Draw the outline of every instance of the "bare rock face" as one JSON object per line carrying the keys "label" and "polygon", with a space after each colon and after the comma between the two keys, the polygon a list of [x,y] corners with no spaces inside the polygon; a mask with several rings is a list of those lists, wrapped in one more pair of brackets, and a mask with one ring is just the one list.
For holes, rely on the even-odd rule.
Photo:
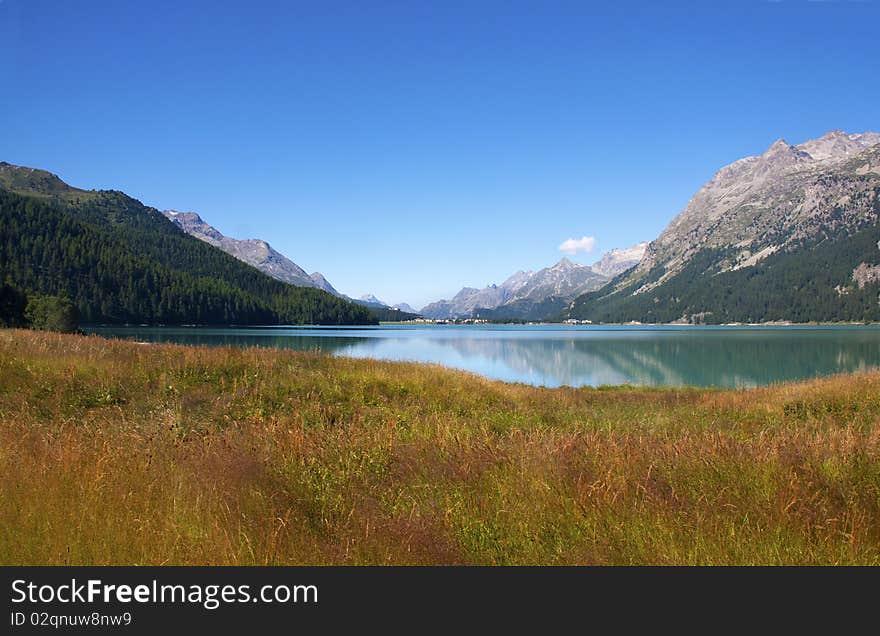
{"label": "bare rock face", "polygon": [[320,272],[313,272],[309,277],[316,287],[337,296],[342,296],[342,294],[335,289]]}
{"label": "bare rock face", "polygon": [[665,270],[661,279],[653,281],[636,292],[647,291],[675,275],[699,252],[707,248],[736,247],[736,256],[720,266],[722,271],[751,264],[799,240],[813,236],[819,227],[830,229],[857,227],[876,220],[875,188],[880,180],[880,134],[869,132],[854,135],[832,130],[821,137],[795,146],[780,138],[762,155],[741,159],[720,169],[713,178],[700,189],[655,241],[650,243],[641,262],[617,289],[645,277],[651,269],[661,265]]}
{"label": "bare rock face", "polygon": [[880,265],[873,265],[865,263],[860,263],[854,270],[852,276],[852,280],[860,289],[870,284],[880,282]]}
{"label": "bare rock face", "polygon": [[428,318],[443,319],[470,317],[479,309],[495,309],[515,304],[522,306],[536,305],[550,298],[571,299],[581,294],[599,289],[617,274],[637,264],[644,253],[647,243],[641,243],[635,246],[608,251],[597,264],[592,266],[581,265],[564,258],[554,265],[537,271],[520,271],[512,275],[500,285],[493,284],[481,289],[465,287],[450,300],[441,300],[426,306],[419,312]]}
{"label": "bare rock face", "polygon": [[865,133],[857,135],[848,135],[841,131],[837,130],[828,132],[820,138],[808,141],[798,147],[809,154],[812,160],[828,162],[833,162],[846,159],[860,153],[867,147],[880,142],[880,136],[875,133]]}
{"label": "bare rock face", "polygon": [[608,278],[602,274],[595,271],[589,266],[575,264],[567,258],[563,258],[554,266],[540,270],[528,278],[519,288],[514,291],[514,299],[527,299],[538,302],[551,297],[568,298],[597,289],[606,283]]}
{"label": "bare rock face", "polygon": [[623,248],[613,249],[603,255],[599,261],[592,266],[593,271],[605,276],[610,279],[620,274],[636,265],[640,262],[644,255],[648,245],[647,240],[627,248]]}
{"label": "bare rock face", "polygon": [[249,239],[241,240],[228,237],[202,220],[200,216],[193,212],[181,212],[167,210],[162,213],[172,222],[188,234],[221,249],[236,258],[255,267],[272,277],[295,286],[314,287],[339,295],[325,279],[317,273],[311,276],[294,262],[275,250],[265,241],[258,239]]}
{"label": "bare rock face", "polygon": [[368,303],[374,304],[385,307],[389,306],[388,304],[382,301],[372,294],[366,294],[361,296],[358,300]]}
{"label": "bare rock face", "polygon": [[479,289],[466,287],[461,289],[451,300],[444,299],[424,306],[419,313],[428,318],[439,319],[445,319],[465,317],[470,317],[476,308],[496,308],[511,298],[510,290],[494,285],[490,285],[485,288]]}

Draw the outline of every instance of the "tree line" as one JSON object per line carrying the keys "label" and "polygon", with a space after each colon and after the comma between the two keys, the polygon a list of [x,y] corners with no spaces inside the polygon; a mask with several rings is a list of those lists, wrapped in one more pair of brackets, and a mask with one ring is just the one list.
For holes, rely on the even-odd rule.
{"label": "tree line", "polygon": [[820,228],[813,237],[776,252],[752,266],[734,270],[721,271],[721,264],[732,260],[735,251],[730,248],[710,248],[702,250],[675,276],[650,291],[632,295],[638,287],[659,279],[664,272],[662,266],[655,267],[646,277],[612,294],[607,293],[619,279],[613,280],[605,289],[578,297],[570,313],[573,318],[609,323],[636,321],[648,323],[665,323],[683,319],[703,323],[789,321],[798,322],[880,322],[880,282],[858,286],[853,280],[853,270],[861,263],[880,264],[880,225],[875,223],[856,232],[837,227]]}
{"label": "tree line", "polygon": [[[316,289],[295,287],[272,278],[216,248],[185,234],[159,213],[120,192],[104,191],[70,199],[33,197],[0,189],[0,282],[10,300],[4,312],[20,305],[13,290],[19,290],[27,298],[56,297],[58,303],[70,302],[81,322],[96,324],[374,324],[376,319],[369,309]],[[21,314],[8,314],[3,321],[21,320]]]}

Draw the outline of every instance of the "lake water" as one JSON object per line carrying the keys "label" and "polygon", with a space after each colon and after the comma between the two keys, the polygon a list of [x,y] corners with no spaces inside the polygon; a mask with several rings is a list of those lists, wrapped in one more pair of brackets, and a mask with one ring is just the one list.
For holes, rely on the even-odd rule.
{"label": "lake water", "polygon": [[880,367],[880,327],[769,326],[760,327],[592,326],[545,325],[527,326],[384,325],[377,327],[153,328],[139,327],[86,329],[92,333],[139,341],[207,345],[253,346],[324,352],[337,356],[430,362],[477,373],[490,378],[546,386],[618,385],[747,387]]}

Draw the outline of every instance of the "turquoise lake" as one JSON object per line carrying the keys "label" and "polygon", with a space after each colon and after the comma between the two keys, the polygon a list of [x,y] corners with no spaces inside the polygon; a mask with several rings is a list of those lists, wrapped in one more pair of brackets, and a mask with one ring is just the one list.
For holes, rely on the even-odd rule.
{"label": "turquoise lake", "polygon": [[495,379],[550,387],[612,385],[749,387],[880,367],[880,327],[843,326],[682,327],[678,326],[580,326],[546,325],[527,326],[385,325],[376,327],[263,327],[259,328],[145,327],[98,327],[86,329],[89,333],[144,342],[160,342],[214,346],[265,347],[322,352],[337,356],[428,362],[468,371]]}

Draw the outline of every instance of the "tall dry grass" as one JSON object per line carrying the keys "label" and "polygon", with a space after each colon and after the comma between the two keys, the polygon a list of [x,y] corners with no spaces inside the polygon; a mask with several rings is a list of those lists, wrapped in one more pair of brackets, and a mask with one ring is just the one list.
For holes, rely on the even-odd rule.
{"label": "tall dry grass", "polygon": [[87,337],[4,330],[0,338],[0,564],[877,564],[880,560],[880,373],[862,374],[747,391],[545,389],[500,383],[441,368],[270,350],[144,345]]}

